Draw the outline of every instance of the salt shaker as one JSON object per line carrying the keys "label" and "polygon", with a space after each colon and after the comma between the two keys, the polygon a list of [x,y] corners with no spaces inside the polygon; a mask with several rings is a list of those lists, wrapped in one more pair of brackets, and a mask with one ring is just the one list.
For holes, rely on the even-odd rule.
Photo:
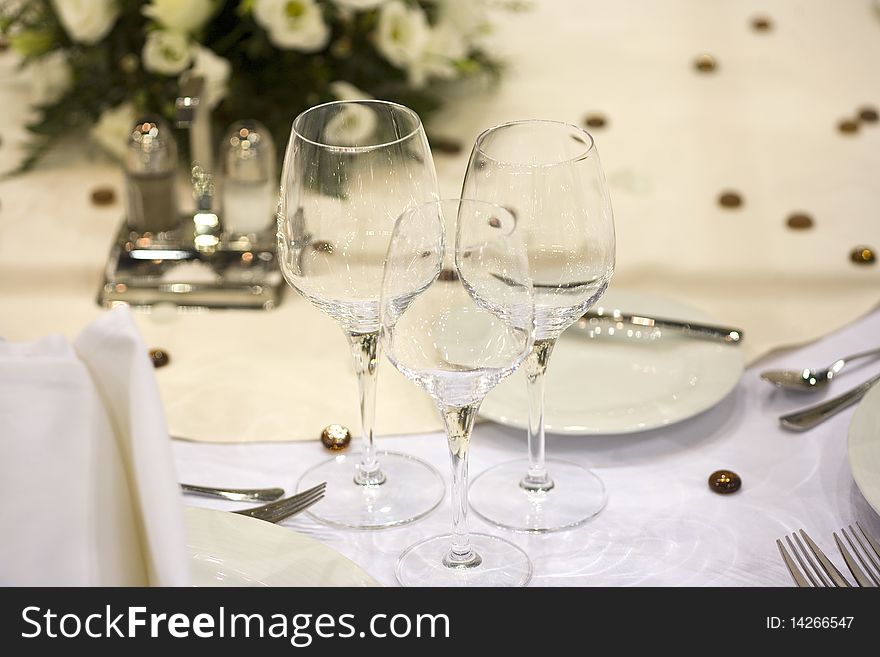
{"label": "salt shaker", "polygon": [[278,184],[276,177],[275,149],[271,135],[261,123],[251,120],[244,120],[231,125],[220,145],[217,170],[221,194],[221,220],[226,234],[232,236],[256,235],[264,231],[273,223]]}
{"label": "salt shaker", "polygon": [[130,227],[140,233],[158,233],[174,229],[179,221],[176,181],[177,169],[177,149],[170,127],[159,118],[146,118],[138,121],[129,134],[125,166],[127,197],[127,220]]}

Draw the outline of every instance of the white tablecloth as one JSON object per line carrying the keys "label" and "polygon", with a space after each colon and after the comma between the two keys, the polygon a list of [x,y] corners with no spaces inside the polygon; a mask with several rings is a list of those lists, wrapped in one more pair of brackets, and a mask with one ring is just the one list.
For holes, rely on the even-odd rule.
{"label": "white tablecloth", "polygon": [[[789,586],[792,582],[779,557],[773,540],[802,527],[846,570],[835,549],[830,533],[857,520],[880,539],[880,520],[854,484],[847,461],[847,431],[853,410],[849,409],[808,433],[792,433],[779,428],[777,415],[841,392],[880,370],[880,362],[869,363],[838,378],[828,391],[817,396],[779,391],[759,379],[758,372],[767,367],[821,366],[849,353],[877,346],[880,318],[880,311],[809,347],[774,356],[749,369],[734,392],[720,404],[696,418],[665,428],[633,435],[588,437],[548,436],[548,455],[591,463],[609,490],[609,504],[598,517],[575,530],[539,536],[521,535],[490,528],[472,515],[472,530],[502,532],[529,553],[535,565],[534,586],[712,585],[717,586]],[[303,470],[329,455],[319,443],[258,443],[227,445],[174,441],[179,476],[186,482],[232,486],[282,485],[290,491]],[[448,531],[452,516],[448,499],[428,518],[406,527],[375,532],[346,531],[318,524],[305,515],[287,520],[284,525],[318,539],[349,557],[385,585],[394,584],[393,568],[398,554],[416,540]],[[474,475],[494,463],[525,455],[525,438],[522,432],[486,422],[475,429],[471,453],[471,471]],[[447,446],[441,434],[380,439],[383,448],[408,452],[433,462],[449,479]],[[741,491],[724,497],[709,491],[708,475],[721,467],[732,469],[743,478]],[[187,504],[233,509],[241,505],[188,496]]]}

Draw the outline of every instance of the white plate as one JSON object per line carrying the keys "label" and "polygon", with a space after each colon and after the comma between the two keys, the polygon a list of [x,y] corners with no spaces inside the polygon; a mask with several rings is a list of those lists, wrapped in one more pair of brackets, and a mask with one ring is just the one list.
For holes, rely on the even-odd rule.
{"label": "white plate", "polygon": [[848,453],[850,468],[853,478],[865,498],[876,512],[880,515],[880,386],[874,385],[859,403],[850,425],[848,437]]}
{"label": "white plate", "polygon": [[[667,331],[658,339],[627,337],[626,330],[633,327],[624,326],[623,333],[590,337],[572,328],[565,332],[554,349],[546,378],[545,401],[545,427],[548,432],[575,435],[628,433],[659,427],[694,416],[718,403],[735,387],[743,372],[744,356],[739,346],[683,337]],[[681,303],[647,294],[609,291],[598,305],[603,307],[667,318],[707,323],[720,323],[703,312]],[[497,422],[524,429],[528,423],[525,375],[521,368],[490,393],[481,408],[481,416]]]}
{"label": "white plate", "polygon": [[191,566],[193,585],[199,586],[380,586],[374,579],[352,562],[337,552],[319,542],[283,527],[237,514],[194,507],[186,507],[187,544]]}

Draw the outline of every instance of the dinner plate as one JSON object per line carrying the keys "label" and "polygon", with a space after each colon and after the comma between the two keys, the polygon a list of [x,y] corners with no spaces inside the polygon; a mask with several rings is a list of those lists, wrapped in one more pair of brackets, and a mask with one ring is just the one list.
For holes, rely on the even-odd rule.
{"label": "dinner plate", "polygon": [[880,515],[880,386],[874,385],[860,402],[851,421],[848,437],[848,457],[852,476],[862,494],[875,511]]}
{"label": "dinner plate", "polygon": [[315,540],[274,524],[237,514],[195,507],[185,507],[188,549],[193,585],[206,587],[227,586],[345,586],[359,587],[380,586],[377,582],[358,566],[337,552]]}
{"label": "dinner plate", "polygon": [[[684,337],[671,331],[655,332],[635,326],[601,324],[602,332],[596,336],[572,325],[560,338],[551,357],[545,384],[545,430],[552,433],[577,435],[630,433],[659,427],[697,415],[718,403],[735,387],[743,372],[745,356],[737,345]],[[609,291],[597,306],[665,318],[719,324],[716,319],[691,306],[669,299],[641,293]],[[480,413],[489,420],[524,429],[529,425],[525,374],[522,367],[488,394]]]}

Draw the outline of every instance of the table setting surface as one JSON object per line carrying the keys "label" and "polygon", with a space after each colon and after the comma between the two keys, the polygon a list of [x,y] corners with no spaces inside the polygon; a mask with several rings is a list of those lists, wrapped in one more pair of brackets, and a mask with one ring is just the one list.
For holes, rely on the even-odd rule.
{"label": "table setting surface", "polygon": [[[867,498],[851,476],[849,432],[855,406],[802,434],[783,429],[778,416],[833,397],[880,373],[880,359],[854,365],[823,390],[808,394],[779,390],[759,377],[767,369],[821,367],[845,355],[880,347],[880,267],[854,258],[859,249],[880,250],[880,126],[866,124],[854,135],[839,132],[838,121],[880,101],[875,65],[880,59],[880,13],[871,2],[826,3],[806,0],[706,4],[697,0],[607,2],[543,0],[524,11],[503,13],[491,38],[508,62],[504,79],[491,92],[459,91],[431,122],[429,134],[462,142],[459,153],[434,153],[442,197],[458,196],[474,139],[486,128],[524,117],[544,117],[581,125],[592,114],[603,118],[591,131],[599,147],[614,208],[617,260],[608,298],[641,301],[620,310],[657,314],[743,329],[742,345],[718,345],[664,333],[655,344],[630,337],[564,335],[547,375],[547,457],[583,462],[602,477],[609,497],[603,512],[575,529],[536,535],[504,531],[471,514],[472,530],[502,535],[532,557],[534,586],[789,586],[793,583],[773,541],[802,527],[827,551],[835,551],[830,533],[855,522],[880,538],[880,500]],[[324,426],[340,423],[358,437],[361,426],[355,368],[337,324],[289,288],[278,307],[264,311],[177,312],[170,306],[132,314],[146,346],[167,352],[169,365],[154,370],[179,481],[205,486],[279,487],[291,495],[305,471],[331,455],[319,440]],[[122,171],[98,152],[62,146],[33,171],[0,180],[0,339],[25,342],[56,332],[71,338],[105,312],[96,301],[110,247],[122,219],[122,203],[97,206],[89,198],[96,186],[124,192]],[[341,585],[395,585],[395,561],[402,550],[423,537],[447,531],[450,508],[447,443],[432,399],[383,359],[379,366],[376,424],[379,449],[412,454],[442,471],[447,490],[437,510],[412,524],[374,532],[337,528],[302,512],[280,523],[319,563],[323,545],[348,559],[337,563]],[[471,475],[525,454],[528,417],[523,374],[518,372],[489,395],[474,429],[469,463]],[[0,170],[11,169],[22,155],[30,85],[11,53],[0,52]],[[707,482],[717,470],[731,470],[741,478],[741,490],[721,496]],[[185,505],[227,511],[244,508],[241,503],[185,495]],[[749,26],[752,18],[770,12],[774,29],[760,34]],[[212,521],[189,509],[187,518],[210,536]],[[718,67],[706,74],[694,68],[699,56],[713,57]],[[653,390],[661,380],[671,381],[663,395]],[[616,404],[642,394],[642,404]],[[735,206],[721,201],[724,194],[738,196]],[[791,217],[808,215],[805,230]],[[614,367],[634,370],[615,379]],[[636,356],[657,347],[643,363]]]}

